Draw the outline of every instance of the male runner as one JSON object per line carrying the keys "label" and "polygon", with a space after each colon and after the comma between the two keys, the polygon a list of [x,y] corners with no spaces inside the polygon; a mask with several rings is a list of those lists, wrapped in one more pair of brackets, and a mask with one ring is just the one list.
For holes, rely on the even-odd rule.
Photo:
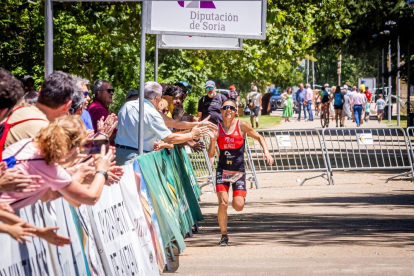
{"label": "male runner", "polygon": [[227,226],[227,212],[229,195],[228,195],[230,184],[232,184],[233,194],[232,206],[237,211],[242,211],[244,207],[246,194],[244,155],[245,147],[245,140],[246,134],[259,141],[263,149],[265,159],[270,166],[274,161],[267,148],[264,138],[255,131],[248,123],[240,121],[236,118],[237,110],[235,101],[230,99],[223,102],[221,108],[222,117],[223,117],[222,123],[219,123],[219,129],[217,133],[209,132],[211,140],[208,151],[209,158],[213,158],[215,153],[216,140],[219,148],[219,160],[216,172],[216,188],[219,206],[218,209],[218,221],[222,236],[219,245],[224,246],[228,245]]}

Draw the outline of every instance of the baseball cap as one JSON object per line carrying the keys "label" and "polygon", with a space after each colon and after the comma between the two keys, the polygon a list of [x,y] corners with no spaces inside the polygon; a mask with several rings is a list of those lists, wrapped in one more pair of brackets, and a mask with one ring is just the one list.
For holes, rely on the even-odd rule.
{"label": "baseball cap", "polygon": [[366,81],[364,80],[362,80],[361,83],[366,83]]}
{"label": "baseball cap", "polygon": [[327,83],[323,86],[325,87],[329,87],[329,84]]}
{"label": "baseball cap", "polygon": [[185,81],[179,81],[174,84],[175,85],[180,84],[181,85],[188,88],[189,89],[193,88],[192,87],[192,85],[191,85]]}
{"label": "baseball cap", "polygon": [[206,82],[205,85],[207,87],[215,87],[215,82],[211,80],[210,80]]}
{"label": "baseball cap", "polygon": [[232,90],[236,91],[236,87],[233,85],[228,88],[231,90]]}
{"label": "baseball cap", "polygon": [[343,89],[348,89],[348,85],[345,84],[343,87]]}
{"label": "baseball cap", "polygon": [[127,99],[132,96],[137,95],[139,95],[139,91],[135,89],[130,89],[132,90],[129,90],[126,96]]}

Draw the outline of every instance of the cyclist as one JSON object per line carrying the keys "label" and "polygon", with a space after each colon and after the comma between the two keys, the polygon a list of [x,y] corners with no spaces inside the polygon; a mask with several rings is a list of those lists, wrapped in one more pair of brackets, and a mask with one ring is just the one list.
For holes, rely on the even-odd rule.
{"label": "cyclist", "polygon": [[216,171],[216,188],[219,206],[218,209],[218,221],[222,236],[219,245],[224,246],[228,245],[227,226],[227,211],[229,195],[228,195],[230,184],[232,184],[233,194],[232,207],[237,211],[241,211],[244,209],[246,193],[244,153],[245,149],[245,140],[247,135],[259,141],[263,149],[265,161],[270,165],[275,161],[268,150],[264,138],[259,134],[246,122],[241,121],[236,118],[237,110],[235,100],[229,99],[223,102],[221,108],[222,118],[222,123],[219,123],[219,128],[218,132],[210,132],[211,143],[209,144],[208,154],[210,158],[214,157],[216,145],[216,141],[219,148],[219,159]]}

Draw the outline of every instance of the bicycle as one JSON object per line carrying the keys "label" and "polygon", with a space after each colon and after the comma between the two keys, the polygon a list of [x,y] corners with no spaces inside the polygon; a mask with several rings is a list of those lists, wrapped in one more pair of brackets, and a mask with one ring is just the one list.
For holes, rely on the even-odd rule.
{"label": "bicycle", "polygon": [[326,103],[323,103],[321,107],[321,116],[320,114],[321,124],[322,128],[328,127],[329,125],[329,108]]}

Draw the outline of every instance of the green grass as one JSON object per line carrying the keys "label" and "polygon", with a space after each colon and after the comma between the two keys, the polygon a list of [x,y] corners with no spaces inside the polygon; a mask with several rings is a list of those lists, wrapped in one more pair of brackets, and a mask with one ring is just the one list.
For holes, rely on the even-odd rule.
{"label": "green grass", "polygon": [[[281,122],[282,118],[283,117],[277,116],[263,115],[259,117],[259,129],[264,129],[273,128],[275,127]],[[237,117],[241,120],[246,122],[250,124],[250,116],[245,116],[241,117]]]}
{"label": "green grass", "polygon": [[[383,120],[382,121],[386,123],[388,126],[393,127],[397,126],[397,118],[396,116],[392,116],[392,119],[390,123],[388,123],[388,118],[383,118]],[[407,116],[405,115],[401,115],[400,120],[402,129],[403,128],[407,128]]]}

